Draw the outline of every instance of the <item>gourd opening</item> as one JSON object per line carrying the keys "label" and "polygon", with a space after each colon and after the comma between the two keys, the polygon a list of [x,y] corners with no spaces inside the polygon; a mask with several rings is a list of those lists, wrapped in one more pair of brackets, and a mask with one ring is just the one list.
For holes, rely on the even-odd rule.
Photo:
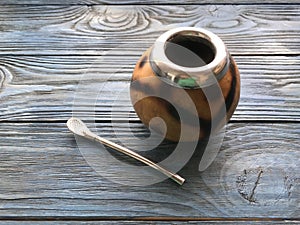
{"label": "gourd opening", "polygon": [[216,53],[215,48],[211,42],[204,37],[193,32],[179,32],[168,38],[166,42],[164,51],[167,58],[173,63],[183,67],[201,67],[207,65],[213,61],[215,57]]}

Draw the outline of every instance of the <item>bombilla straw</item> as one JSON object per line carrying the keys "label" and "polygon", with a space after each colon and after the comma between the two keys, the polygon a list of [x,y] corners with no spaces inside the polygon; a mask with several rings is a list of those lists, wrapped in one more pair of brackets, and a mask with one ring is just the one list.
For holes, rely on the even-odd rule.
{"label": "bombilla straw", "polygon": [[85,123],[79,119],[74,117],[71,117],[67,122],[67,126],[71,132],[79,136],[95,141],[100,142],[100,143],[109,147],[117,151],[133,158],[143,163],[160,172],[170,178],[177,183],[181,185],[185,182],[185,179],[180,176],[177,174],[173,173],[162,167],[150,160],[144,157],[133,151],[126,148],[115,143],[98,136],[89,130]]}

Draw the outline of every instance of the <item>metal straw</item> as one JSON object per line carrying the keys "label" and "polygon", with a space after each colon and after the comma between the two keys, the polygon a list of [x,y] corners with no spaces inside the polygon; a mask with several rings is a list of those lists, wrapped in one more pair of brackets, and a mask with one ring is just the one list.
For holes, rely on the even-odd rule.
{"label": "metal straw", "polygon": [[142,156],[135,152],[117,144],[105,139],[98,136],[89,130],[85,123],[79,119],[74,117],[72,117],[67,121],[67,125],[70,131],[75,134],[88,139],[95,141],[100,142],[100,143],[120,152],[137,160],[147,165],[169,177],[177,183],[181,185],[184,183],[185,179],[180,176],[177,174],[173,173],[162,167],[150,160]]}

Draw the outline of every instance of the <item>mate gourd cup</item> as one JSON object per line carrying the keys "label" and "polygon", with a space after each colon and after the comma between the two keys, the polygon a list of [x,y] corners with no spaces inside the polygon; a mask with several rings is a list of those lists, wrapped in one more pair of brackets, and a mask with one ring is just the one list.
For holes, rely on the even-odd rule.
{"label": "mate gourd cup", "polygon": [[[204,139],[210,135],[211,131],[211,122],[219,112],[212,112],[207,96],[207,92],[212,94],[219,88],[221,94],[224,99],[225,115],[224,119],[228,122],[235,110],[239,101],[240,91],[240,75],[236,64],[233,58],[229,53],[224,43],[218,36],[211,32],[204,29],[191,27],[184,27],[170,30],[164,33],[156,40],[155,44],[146,51],[141,57],[137,63],[133,72],[130,90],[131,99],[136,113],[144,124],[149,127],[151,119],[158,117],[165,121],[166,131],[164,134],[164,127],[159,123],[151,124],[151,128],[157,132],[165,135],[165,138],[172,141],[192,141]],[[186,122],[180,120],[175,108],[179,108],[189,114],[192,108],[187,103],[182,94],[183,89],[193,103],[196,109],[197,119],[200,121],[199,132],[195,138],[193,130],[195,128],[193,124],[184,124]],[[186,135],[184,140],[180,139],[183,124],[191,128],[191,133]],[[166,98],[157,97],[156,93],[163,93]],[[166,99],[174,99],[172,103]]]}

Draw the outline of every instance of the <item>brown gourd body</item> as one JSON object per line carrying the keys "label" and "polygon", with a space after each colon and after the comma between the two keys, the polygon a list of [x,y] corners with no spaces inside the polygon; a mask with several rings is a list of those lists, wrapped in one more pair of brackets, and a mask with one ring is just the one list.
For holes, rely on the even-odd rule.
{"label": "brown gourd body", "polygon": [[[167,127],[165,138],[174,141],[179,141],[180,137],[182,123],[175,108],[179,107],[183,109],[188,113],[191,108],[190,104],[181,97],[181,92],[178,90],[179,88],[168,83],[161,79],[152,68],[150,61],[151,48],[149,48],[141,57],[137,63],[133,72],[130,90],[131,99],[135,110],[137,114],[143,123],[148,127],[152,118],[159,117],[164,120]],[[199,136],[195,137],[195,135],[192,128],[195,124],[186,124],[184,125],[191,128],[191,134],[187,133],[184,141],[194,141],[197,139],[203,139],[209,136],[211,129],[211,121],[218,112],[218,110],[211,112],[207,98],[202,88],[191,89],[187,88],[184,89],[192,101],[197,110],[197,114],[200,124]],[[236,64],[233,58],[229,55],[229,64],[228,69],[224,76],[217,82],[223,95],[226,109],[226,121],[229,121],[237,106],[240,94],[240,75]],[[168,95],[169,99],[173,99],[172,104],[164,99],[154,96],[156,94],[164,91],[164,95]],[[150,125],[157,133],[163,133],[163,128],[160,123]],[[204,88],[211,89],[207,91],[214,91],[215,86],[212,85]],[[177,107],[173,107],[175,103]]]}

